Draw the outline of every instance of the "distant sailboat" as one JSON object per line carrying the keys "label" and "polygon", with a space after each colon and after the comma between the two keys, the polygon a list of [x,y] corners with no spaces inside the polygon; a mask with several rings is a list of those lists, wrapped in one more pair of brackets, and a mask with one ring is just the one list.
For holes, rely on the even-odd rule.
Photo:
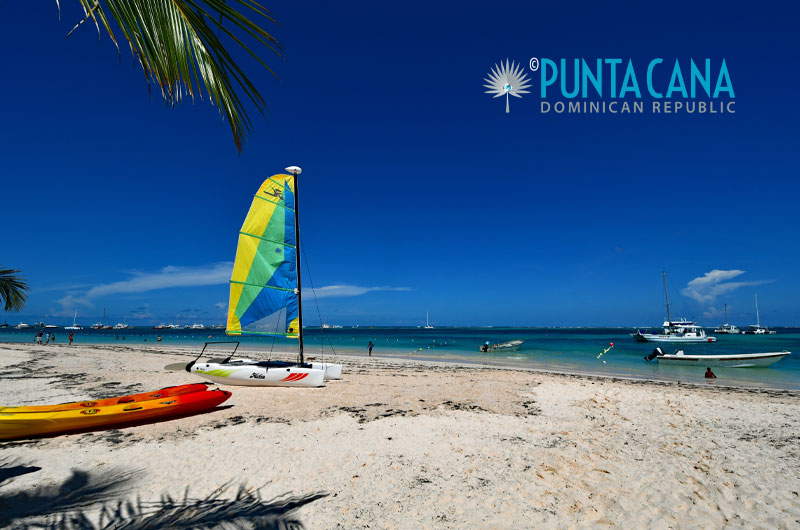
{"label": "distant sailboat", "polygon": [[726,323],[714,330],[714,333],[721,334],[739,334],[740,330],[734,325],[730,325],[728,321],[727,304],[724,304],[726,320],[725,322]]}
{"label": "distant sailboat", "polygon": [[757,294],[755,294],[755,300],[757,320],[757,325],[750,325],[747,330],[746,330],[741,333],[745,334],[753,334],[757,335],[766,334],[775,334],[776,332],[760,326],[760,320]]}
{"label": "distant sailboat", "polygon": [[76,320],[77,318],[77,310],[76,308],[74,315],[73,322],[72,326],[67,326],[63,329],[68,330],[82,330],[83,328],[77,324]]}
{"label": "distant sailboat", "polygon": [[430,325],[429,320],[429,311],[426,311],[426,324],[424,327],[424,329],[435,329],[434,326]]}
{"label": "distant sailboat", "polygon": [[291,174],[280,174],[270,177],[263,182],[255,196],[240,232],[230,287],[227,334],[236,336],[247,335],[266,335],[298,339],[298,362],[256,361],[249,359],[232,359],[233,353],[227,359],[214,359],[204,363],[193,362],[186,365],[185,370],[220,384],[255,386],[322,386],[325,379],[337,379],[341,377],[341,365],[329,363],[306,363],[304,357],[304,340],[300,271],[297,178],[302,169],[293,166],[286,169]]}

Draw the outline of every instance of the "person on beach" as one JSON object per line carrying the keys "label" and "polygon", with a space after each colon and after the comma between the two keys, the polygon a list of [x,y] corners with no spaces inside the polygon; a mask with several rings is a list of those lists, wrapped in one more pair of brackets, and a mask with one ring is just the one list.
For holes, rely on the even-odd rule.
{"label": "person on beach", "polygon": [[717,378],[717,376],[712,372],[710,367],[707,367],[707,369],[705,373],[705,378],[711,379],[712,378]]}
{"label": "person on beach", "polygon": [[43,334],[42,330],[39,330],[36,335],[35,338],[37,345],[42,345],[42,340]]}
{"label": "person on beach", "polygon": [[372,341],[370,341],[368,345],[369,356],[371,356],[374,345]]}
{"label": "person on beach", "polygon": [[71,331],[68,338],[69,340],[69,345],[71,346],[73,342],[74,331]]}
{"label": "person on beach", "polygon": [[49,344],[50,340],[50,335],[48,332],[46,335],[44,344],[46,345]]}
{"label": "person on beach", "polygon": [[52,334],[50,338],[50,341],[54,343],[55,343],[56,339],[56,335],[54,334]]}

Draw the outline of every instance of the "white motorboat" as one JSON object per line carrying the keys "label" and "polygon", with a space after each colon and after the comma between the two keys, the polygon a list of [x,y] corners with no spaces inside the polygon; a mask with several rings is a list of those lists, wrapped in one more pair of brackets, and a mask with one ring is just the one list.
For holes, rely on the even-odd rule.
{"label": "white motorboat", "polygon": [[491,344],[487,342],[479,348],[479,352],[508,351],[516,351],[524,341],[522,340],[512,340],[506,342]]}
{"label": "white motorboat", "polygon": [[776,332],[765,327],[760,327],[760,320],[757,295],[756,293],[755,298],[757,320],[757,324],[748,326],[748,329],[742,331],[742,334],[751,334],[756,335],[771,334],[775,334]]}
{"label": "white motorboat", "polygon": [[718,327],[719,328],[714,329],[714,333],[719,334],[740,334],[740,330],[734,325],[729,324],[728,319],[727,304],[724,305],[726,319],[725,323]]}
{"label": "white motorboat", "polygon": [[15,329],[27,329],[31,327],[30,325],[26,323],[21,322],[14,326]]}
{"label": "white motorboat", "polygon": [[669,342],[692,343],[704,343],[716,341],[716,337],[707,336],[705,330],[700,326],[691,321],[683,319],[676,321],[671,321],[670,308],[666,279],[666,273],[662,272],[663,276],[667,314],[667,319],[663,324],[663,329],[662,333],[648,333],[638,330],[630,335],[638,342]]}
{"label": "white motorboat", "polygon": [[695,355],[685,354],[681,349],[672,354],[664,353],[660,348],[656,348],[651,354],[644,357],[648,362],[654,359],[660,364],[675,364],[708,367],[731,367],[735,368],[746,367],[764,367],[769,366],[789,355],[789,351],[761,353],[729,354],[715,355],[711,354]]}
{"label": "white motorboat", "polygon": [[206,329],[206,325],[205,327],[204,325],[199,323],[194,323],[190,328],[190,329],[195,330],[202,330]]}

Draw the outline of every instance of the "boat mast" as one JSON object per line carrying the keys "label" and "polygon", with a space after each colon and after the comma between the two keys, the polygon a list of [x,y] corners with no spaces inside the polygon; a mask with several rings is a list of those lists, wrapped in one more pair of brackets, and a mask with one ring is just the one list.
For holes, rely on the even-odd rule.
{"label": "boat mast", "polygon": [[729,323],[728,320],[727,305],[726,303],[724,306],[726,318],[726,325],[730,324]]}
{"label": "boat mast", "polygon": [[755,300],[757,316],[757,327],[761,328],[760,327],[760,319],[759,314],[758,303],[757,294],[755,294]]}
{"label": "boat mast", "polygon": [[666,272],[662,271],[665,293],[666,304],[667,314],[667,323],[671,323],[670,311],[669,309],[670,305],[669,303],[667,286],[666,277]]}
{"label": "boat mast", "polygon": [[302,316],[303,318],[301,291],[301,271],[300,248],[299,211],[298,207],[299,203],[298,196],[298,176],[302,171],[300,167],[294,166],[286,167],[286,171],[290,173],[294,176],[294,208],[295,220],[296,254],[297,289],[298,305],[298,321],[299,331],[298,335],[299,341],[299,356],[301,365],[304,361],[303,324]]}

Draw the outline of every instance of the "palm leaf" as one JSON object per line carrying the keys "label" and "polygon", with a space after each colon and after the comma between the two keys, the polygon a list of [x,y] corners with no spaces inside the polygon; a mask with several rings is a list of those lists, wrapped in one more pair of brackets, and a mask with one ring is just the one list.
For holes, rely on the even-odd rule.
{"label": "palm leaf", "polygon": [[109,15],[128,43],[131,51],[143,69],[149,90],[151,82],[158,86],[164,99],[171,105],[178,104],[186,94],[193,99],[208,97],[212,105],[216,105],[230,126],[237,148],[241,153],[246,135],[250,132],[251,122],[242,100],[245,96],[263,116],[267,104],[252,82],[233,58],[221,39],[222,34],[233,42],[236,48],[243,50],[256,59],[262,66],[275,75],[262,58],[241,39],[250,40],[280,57],[282,50],[277,40],[261,26],[276,23],[267,10],[254,0],[77,0],[87,16],[72,29],[71,33],[91,18],[99,31],[101,24],[119,50],[115,33],[109,20]]}
{"label": "palm leaf", "polygon": [[4,304],[4,311],[20,311],[25,305],[29,288],[25,280],[17,275],[21,270],[0,268],[0,299]]}

